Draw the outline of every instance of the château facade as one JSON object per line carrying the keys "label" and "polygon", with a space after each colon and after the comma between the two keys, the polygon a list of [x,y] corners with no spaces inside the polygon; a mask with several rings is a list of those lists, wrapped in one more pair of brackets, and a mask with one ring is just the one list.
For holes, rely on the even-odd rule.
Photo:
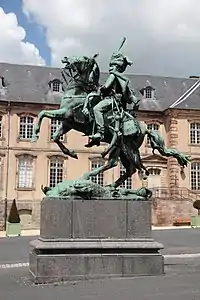
{"label": "ch\u00e2teau facade", "polygon": [[[44,119],[41,128],[40,138],[35,144],[30,141],[38,113],[44,109],[49,110],[59,108],[59,100],[63,92],[63,84],[60,74],[60,70],[55,68],[9,64],[1,62],[0,67],[0,228],[3,228],[11,201],[15,198],[21,219],[23,228],[39,228],[40,202],[43,197],[41,186],[53,186],[62,180],[78,178],[84,173],[104,163],[100,153],[105,149],[106,144],[88,149],[83,146],[88,142],[87,137],[73,130],[61,138],[68,148],[73,149],[77,152],[79,159],[75,160],[64,156],[52,139],[52,135],[59,125],[59,121]],[[140,149],[144,164],[149,168],[150,176],[144,181],[140,174],[135,174],[125,182],[124,186],[128,188],[137,188],[145,186],[153,190],[153,224],[172,224],[177,215],[188,217],[196,213],[192,206],[192,202],[197,198],[200,191],[200,92],[199,88],[200,82],[198,78],[180,78],[158,77],[146,75],[128,75],[132,85],[138,95],[142,97],[140,110],[137,114],[140,121],[145,123],[149,129],[159,130],[164,137],[167,147],[178,149],[182,152],[191,156],[192,161],[187,168],[181,169],[175,160],[162,157],[158,154],[153,155],[147,138]],[[124,171],[119,162],[119,166],[92,179],[101,184],[108,184],[117,179]],[[106,75],[104,72],[101,76],[101,81],[105,81]]]}

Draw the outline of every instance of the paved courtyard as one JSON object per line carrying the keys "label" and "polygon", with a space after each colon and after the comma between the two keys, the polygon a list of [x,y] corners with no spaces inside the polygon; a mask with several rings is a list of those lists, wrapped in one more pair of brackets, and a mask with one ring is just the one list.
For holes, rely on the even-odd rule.
{"label": "paved courtyard", "polygon": [[36,237],[0,238],[0,265],[6,267],[0,268],[0,299],[4,300],[21,299],[36,300],[34,299],[49,300],[66,300],[93,299],[98,300],[102,299],[117,300],[172,300],[189,300],[200,299],[200,230],[196,229],[177,229],[175,230],[159,230],[153,231],[154,238],[165,245],[163,252],[165,256],[165,275],[158,277],[139,277],[124,279],[110,279],[72,282],[55,285],[33,285],[30,281],[28,275],[28,242]]}
{"label": "paved courtyard", "polygon": [[185,264],[177,266],[166,266],[166,275],[159,277],[143,277],[127,279],[111,279],[91,281],[81,282],[72,282],[60,285],[38,286],[34,286],[29,280],[27,274],[27,268],[12,269],[5,269],[0,271],[0,299],[5,300],[24,299],[33,300],[37,299],[46,300],[64,300],[68,299],[79,300],[88,300],[92,299],[99,300],[103,300],[107,299],[112,300],[120,300],[124,299],[129,300],[183,300],[189,300],[200,299],[200,287],[199,283],[200,273],[200,259],[198,263],[188,262]]}

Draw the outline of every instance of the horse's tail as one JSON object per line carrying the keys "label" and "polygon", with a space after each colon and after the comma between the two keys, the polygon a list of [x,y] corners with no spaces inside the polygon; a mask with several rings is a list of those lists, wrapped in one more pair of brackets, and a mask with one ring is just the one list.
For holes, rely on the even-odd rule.
{"label": "horse's tail", "polygon": [[154,151],[157,150],[160,152],[160,151],[164,153],[165,149],[165,143],[163,138],[160,134],[159,131],[151,130],[146,130],[146,133],[149,139],[150,144],[153,150],[153,153],[154,155]]}
{"label": "horse's tail", "polygon": [[44,194],[46,195],[49,190],[50,192],[51,188],[49,187],[41,185],[41,189]]}
{"label": "horse's tail", "polygon": [[175,149],[167,148],[165,147],[165,143],[163,138],[159,132],[160,131],[150,130],[146,130],[146,133],[149,139],[153,154],[155,150],[159,150],[157,151],[163,156],[168,157],[172,157],[176,158],[180,166],[184,167],[187,166],[187,165],[190,160],[190,158],[182,153]]}

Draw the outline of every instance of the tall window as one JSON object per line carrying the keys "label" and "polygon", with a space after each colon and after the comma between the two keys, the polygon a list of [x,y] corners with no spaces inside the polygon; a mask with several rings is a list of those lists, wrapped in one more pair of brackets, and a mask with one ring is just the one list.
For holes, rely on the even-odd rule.
{"label": "tall window", "polygon": [[0,138],[2,138],[2,116],[0,116]]}
{"label": "tall window", "polygon": [[195,162],[191,163],[191,189],[194,190],[200,190],[200,162]]}
{"label": "tall window", "polygon": [[50,187],[55,187],[58,183],[63,181],[63,174],[64,160],[61,158],[57,158],[53,157],[55,158],[51,158],[50,163],[50,177],[49,181],[50,183]]}
{"label": "tall window", "polygon": [[[99,184],[99,185],[103,186],[104,182],[104,175],[105,174],[101,173],[96,176],[91,177],[91,180],[95,183]],[[92,161],[91,164],[91,170],[93,170],[100,167],[104,165],[104,162],[101,160],[96,160],[96,159]]]}
{"label": "tall window", "polygon": [[[128,189],[132,189],[132,179],[130,176],[126,181],[121,184],[121,187],[124,188]],[[120,176],[121,176],[125,173],[125,169],[121,164],[120,166]]]}
{"label": "tall window", "polygon": [[[148,124],[147,127],[148,130],[152,130],[159,131],[159,125],[155,123],[150,123],[152,124]],[[148,137],[147,138],[147,144],[150,145],[150,141]]]}
{"label": "tall window", "polygon": [[[61,124],[61,121],[59,120],[52,119],[51,122],[51,140],[53,140],[53,135]],[[64,141],[64,136],[63,134],[60,138],[61,141]]]}
{"label": "tall window", "polygon": [[190,126],[190,143],[193,144],[200,144],[200,123],[191,123]]}
{"label": "tall window", "polygon": [[33,159],[32,157],[27,155],[28,156],[23,156],[19,157],[18,162],[18,188],[32,188],[33,186]]}
{"label": "tall window", "polygon": [[31,138],[33,134],[34,118],[30,116],[24,116],[20,117],[20,139],[31,139]]}

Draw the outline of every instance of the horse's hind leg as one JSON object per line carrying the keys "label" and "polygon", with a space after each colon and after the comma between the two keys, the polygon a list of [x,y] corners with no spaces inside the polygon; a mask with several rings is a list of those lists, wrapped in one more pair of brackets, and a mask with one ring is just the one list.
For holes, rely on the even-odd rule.
{"label": "horse's hind leg", "polygon": [[110,152],[109,158],[107,162],[102,166],[93,170],[90,172],[84,174],[82,178],[88,180],[91,178],[89,177],[97,176],[99,174],[117,166],[118,164],[118,160],[120,149],[118,148],[116,148]]}
{"label": "horse's hind leg", "polygon": [[53,135],[53,140],[58,146],[63,153],[64,154],[73,158],[78,159],[78,157],[75,151],[71,151],[66,147],[65,146],[60,140],[60,137],[64,134],[65,134],[71,130],[71,128],[70,128],[63,123],[65,122],[62,122],[56,131]]}
{"label": "horse's hind leg", "polygon": [[62,109],[52,110],[43,110],[38,114],[38,118],[36,123],[34,127],[33,134],[31,141],[33,142],[37,140],[39,136],[38,135],[40,131],[41,126],[43,118],[47,118],[61,120],[65,117],[66,113],[66,109],[64,108],[60,108]]}

